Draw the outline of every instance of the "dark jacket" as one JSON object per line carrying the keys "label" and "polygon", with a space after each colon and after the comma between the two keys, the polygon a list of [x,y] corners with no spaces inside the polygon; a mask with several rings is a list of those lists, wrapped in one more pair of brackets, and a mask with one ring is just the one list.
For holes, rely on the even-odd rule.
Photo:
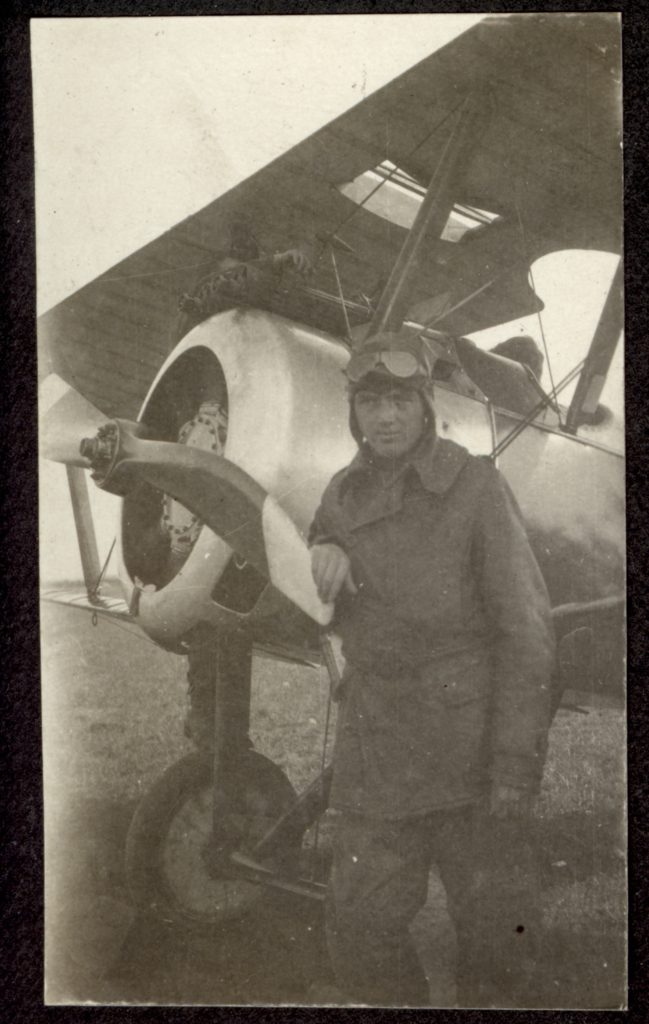
{"label": "dark jacket", "polygon": [[539,786],[546,749],[554,643],[547,591],[528,542],[518,507],[504,478],[488,459],[474,457],[458,444],[429,435],[398,474],[387,483],[365,449],[327,487],[311,530],[311,543],[335,542],[348,553],[359,594],[353,598],[340,593],[335,621],[348,665],[339,719],[331,804],[337,808],[391,817],[420,813],[477,800],[491,780],[532,790]]}

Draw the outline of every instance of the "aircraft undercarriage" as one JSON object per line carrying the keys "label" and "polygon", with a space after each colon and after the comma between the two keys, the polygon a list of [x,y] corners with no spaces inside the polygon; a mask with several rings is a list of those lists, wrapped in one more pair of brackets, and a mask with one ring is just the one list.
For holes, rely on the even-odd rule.
{"label": "aircraft undercarriage", "polygon": [[[188,755],[170,767],[138,805],[129,830],[126,846],[126,877],[133,902],[140,912],[189,929],[209,928],[248,912],[267,887],[312,900],[323,901],[326,889],[327,857],[318,846],[319,820],[327,809],[332,769],[328,765],[299,796],[280,767],[240,739],[248,732],[240,716],[249,716],[249,707],[227,699],[228,680],[216,679],[213,761],[200,752]],[[303,850],[304,835],[315,825],[314,844]],[[331,672],[337,672],[328,650],[325,660]]]}

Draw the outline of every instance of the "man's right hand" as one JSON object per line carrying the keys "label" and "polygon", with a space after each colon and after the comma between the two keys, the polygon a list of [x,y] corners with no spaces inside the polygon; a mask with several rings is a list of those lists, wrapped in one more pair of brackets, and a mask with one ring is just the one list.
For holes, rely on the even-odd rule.
{"label": "man's right hand", "polygon": [[351,575],[350,561],[347,555],[341,548],[334,544],[318,544],[311,549],[311,564],[312,574],[321,600],[325,603],[330,603],[336,600],[343,584],[351,594],[357,594],[357,589]]}

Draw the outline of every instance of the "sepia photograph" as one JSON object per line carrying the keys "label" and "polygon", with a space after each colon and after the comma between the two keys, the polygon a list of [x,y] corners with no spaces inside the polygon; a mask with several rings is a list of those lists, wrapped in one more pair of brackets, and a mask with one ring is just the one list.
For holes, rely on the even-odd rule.
{"label": "sepia photograph", "polygon": [[36,198],[41,678],[45,868],[44,1001],[49,1006],[263,1006],[607,1010],[627,1008],[626,696],[622,69],[620,13],[532,13],[33,18],[30,24]]}

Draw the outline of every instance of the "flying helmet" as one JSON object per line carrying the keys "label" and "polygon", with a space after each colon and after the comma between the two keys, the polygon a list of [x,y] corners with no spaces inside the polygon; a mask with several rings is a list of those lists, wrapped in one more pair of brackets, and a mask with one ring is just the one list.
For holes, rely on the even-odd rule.
{"label": "flying helmet", "polygon": [[362,444],[362,437],[356,418],[353,397],[360,388],[382,392],[396,386],[404,386],[419,391],[427,407],[427,422],[434,427],[435,422],[431,371],[432,365],[424,343],[417,337],[404,337],[394,332],[382,332],[369,337],[358,350],[353,352],[345,370],[348,383],[348,393],[350,400],[350,431],[358,444]]}

